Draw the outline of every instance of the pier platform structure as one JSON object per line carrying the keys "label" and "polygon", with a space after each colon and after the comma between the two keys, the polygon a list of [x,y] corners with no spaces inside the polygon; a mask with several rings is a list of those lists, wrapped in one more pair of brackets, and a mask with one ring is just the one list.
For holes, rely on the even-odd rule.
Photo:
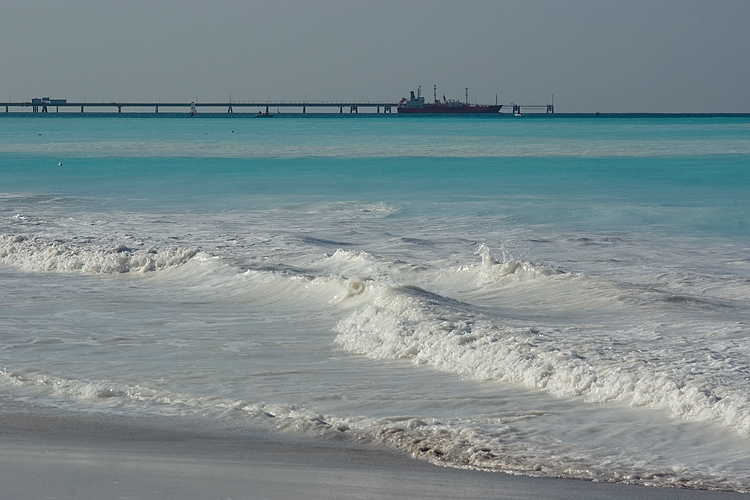
{"label": "pier platform structure", "polygon": [[46,98],[35,98],[29,101],[5,102],[0,102],[0,110],[4,105],[6,113],[10,112],[10,108],[19,108],[23,111],[30,109],[32,113],[48,113],[53,107],[55,112],[59,113],[60,108],[71,108],[80,109],[80,113],[97,110],[112,110],[116,109],[118,113],[122,113],[123,108],[145,110],[151,109],[155,113],[159,113],[159,108],[182,109],[189,113],[191,107],[207,109],[225,109],[227,114],[232,114],[236,111],[247,113],[253,113],[264,109],[267,114],[270,110],[283,108],[288,111],[306,113],[308,109],[337,109],[343,114],[345,110],[353,114],[358,113],[360,108],[371,109],[378,113],[391,113],[397,107],[397,103],[381,102],[357,102],[351,101],[337,102],[315,101],[286,101],[282,102],[242,101],[218,102],[137,102],[69,102],[64,99],[52,99]]}
{"label": "pier platform structure", "polygon": [[546,113],[550,114],[554,114],[554,104],[538,105],[534,104],[530,105],[522,105],[511,103],[510,107],[512,107],[512,113],[515,115],[522,115],[522,109],[546,110]]}
{"label": "pier platform structure", "polygon": [[[348,101],[338,102],[316,101],[281,101],[275,102],[265,101],[193,102],[119,102],[115,101],[105,102],[69,102],[65,99],[52,99],[48,97],[34,98],[29,101],[0,102],[0,110],[5,106],[5,112],[9,113],[11,108],[22,108],[18,111],[25,111],[29,110],[33,113],[48,113],[52,107],[58,114],[61,108],[74,108],[76,112],[84,113],[87,109],[91,111],[116,109],[118,113],[122,113],[123,108],[135,110],[142,113],[152,109],[155,114],[166,108],[172,112],[176,109],[183,110],[189,114],[192,104],[197,108],[217,110],[224,110],[228,114],[233,114],[236,110],[240,113],[253,113],[264,110],[267,114],[273,109],[279,110],[283,108],[287,112],[300,112],[304,114],[309,110],[337,109],[342,114],[346,111],[351,114],[357,114],[360,108],[373,110],[377,113],[391,114],[398,105],[397,103],[381,102],[360,102]],[[552,104],[536,105],[524,105],[512,103],[508,105],[502,105],[506,109],[512,109],[514,115],[523,115],[522,110],[544,110],[547,114],[554,113],[554,99]]]}

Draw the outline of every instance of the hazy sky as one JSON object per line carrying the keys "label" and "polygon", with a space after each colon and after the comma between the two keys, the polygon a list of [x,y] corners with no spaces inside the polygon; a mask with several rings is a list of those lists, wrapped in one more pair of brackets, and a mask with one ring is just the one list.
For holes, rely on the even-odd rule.
{"label": "hazy sky", "polygon": [[94,101],[187,101],[242,100],[386,100],[396,102],[419,84],[429,98],[436,83],[439,96],[462,99],[468,86],[471,101],[510,103],[548,103],[553,93],[558,112],[750,112],[750,0],[584,0],[579,1],[431,0],[279,0],[271,1],[139,0],[117,1],[87,0],[0,0],[0,99],[25,100],[39,96]]}

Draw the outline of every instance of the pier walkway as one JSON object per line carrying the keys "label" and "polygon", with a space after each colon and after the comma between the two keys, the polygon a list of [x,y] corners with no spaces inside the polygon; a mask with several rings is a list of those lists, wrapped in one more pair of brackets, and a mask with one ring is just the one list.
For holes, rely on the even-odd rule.
{"label": "pier walkway", "polygon": [[131,108],[152,109],[154,113],[159,113],[159,108],[178,108],[189,112],[191,107],[207,109],[225,109],[227,113],[241,112],[250,113],[263,110],[267,113],[272,109],[283,109],[296,108],[305,114],[309,108],[324,108],[333,109],[338,108],[339,113],[344,113],[345,108],[350,113],[358,113],[360,108],[367,108],[374,109],[376,113],[390,113],[397,107],[397,103],[379,102],[313,102],[303,101],[281,102],[241,101],[219,102],[129,102],[69,102],[63,99],[35,98],[30,101],[18,102],[0,102],[0,110],[4,105],[6,114],[12,108],[23,108],[19,111],[24,111],[30,109],[32,113],[47,113],[52,107],[56,113],[62,108],[79,108],[81,114],[87,110],[116,109],[119,114],[125,108]]}
{"label": "pier walkway", "polygon": [[[233,114],[236,110],[241,113],[252,113],[265,111],[267,115],[274,107],[278,113],[282,107],[288,112],[297,112],[306,113],[308,109],[338,109],[339,113],[344,113],[345,108],[349,113],[358,113],[360,108],[369,108],[378,113],[390,114],[399,104],[386,102],[363,102],[345,101],[341,102],[311,101],[280,101],[276,102],[266,101],[193,102],[119,102],[115,101],[107,102],[69,102],[65,99],[52,99],[48,97],[34,98],[29,101],[7,102],[0,102],[0,109],[5,106],[5,112],[9,113],[11,108],[20,108],[19,112],[48,113],[52,107],[57,114],[61,108],[74,108],[76,112],[84,113],[87,109],[91,111],[106,109],[113,111],[116,107],[118,113],[122,113],[123,108],[140,108],[138,112],[151,109],[157,115],[160,109],[169,109],[173,114],[175,109],[184,110],[189,113],[193,107],[214,110],[224,110],[228,114]],[[521,109],[535,109],[544,110],[548,113],[554,113],[554,99],[553,104],[539,105],[521,105],[517,104],[503,105],[507,110],[511,108],[514,115],[522,115]]]}

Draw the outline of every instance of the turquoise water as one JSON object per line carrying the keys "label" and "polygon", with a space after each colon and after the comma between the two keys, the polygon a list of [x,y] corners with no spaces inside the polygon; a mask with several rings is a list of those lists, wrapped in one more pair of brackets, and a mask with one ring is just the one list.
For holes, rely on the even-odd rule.
{"label": "turquoise water", "polygon": [[0,278],[4,282],[0,354],[2,396],[38,408],[122,413],[157,418],[197,419],[208,426],[271,430],[351,442],[353,447],[374,442],[442,465],[635,483],[748,491],[750,430],[750,196],[750,119],[743,117],[595,118],[419,117],[277,117],[273,119],[132,117],[0,117]]}
{"label": "turquoise water", "polygon": [[[746,194],[750,178],[747,169],[747,119],[716,118],[694,119],[543,119],[520,121],[473,118],[357,118],[278,119],[266,125],[252,120],[220,119],[192,120],[144,118],[111,118],[5,119],[7,131],[2,138],[3,153],[2,182],[6,189],[85,197],[92,193],[130,207],[151,203],[168,204],[174,208],[215,210],[272,206],[290,201],[347,200],[381,201],[408,205],[411,210],[436,210],[434,203],[473,204],[477,210],[493,210],[500,204],[509,204],[529,223],[591,224],[606,230],[615,224],[660,226],[678,231],[703,231],[748,235],[750,207]],[[627,218],[612,221],[611,216]]]}

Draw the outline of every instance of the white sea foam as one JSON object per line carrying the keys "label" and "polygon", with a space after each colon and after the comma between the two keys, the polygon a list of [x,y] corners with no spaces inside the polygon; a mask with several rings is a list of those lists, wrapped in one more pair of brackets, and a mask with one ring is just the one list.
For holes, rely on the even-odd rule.
{"label": "white sea foam", "polygon": [[341,274],[335,275],[314,277],[303,275],[290,275],[273,271],[257,270],[250,270],[232,279],[226,284],[232,288],[234,295],[246,296],[255,304],[273,303],[298,304],[302,307],[323,307],[329,304],[351,307],[360,303],[373,287],[372,281],[355,276],[347,277]]}
{"label": "white sea foam", "polygon": [[349,276],[353,275],[369,279],[377,279],[379,276],[385,278],[394,267],[392,262],[385,259],[379,258],[367,252],[361,251],[349,251],[341,249],[337,249],[333,254],[316,263],[320,270]]}
{"label": "white sea foam", "polygon": [[111,247],[87,246],[56,240],[50,240],[40,237],[30,237],[15,235],[0,235],[0,262],[16,266],[29,271],[66,272],[78,271],[95,274],[113,274],[131,272],[148,272],[182,265],[197,255],[199,251],[194,248],[140,249],[134,250],[124,245],[118,245]]}
{"label": "white sea foam", "polygon": [[750,483],[733,481],[707,470],[700,473],[664,462],[660,456],[647,454],[636,457],[611,455],[602,463],[593,456],[598,450],[587,450],[577,445],[528,435],[518,428],[519,424],[542,417],[543,411],[509,412],[468,419],[460,418],[439,419],[409,415],[374,418],[319,413],[302,405],[255,402],[172,392],[143,385],[127,385],[107,380],[93,381],[68,379],[44,374],[20,375],[2,369],[0,373],[0,381],[37,397],[50,397],[83,401],[108,410],[210,418],[234,426],[254,425],[267,430],[363,443],[375,443],[408,453],[414,457],[440,465],[483,470],[503,471],[517,474],[602,480],[657,486],[672,486],[750,491]]}
{"label": "white sea foam", "polygon": [[[750,400],[742,391],[741,374],[750,373],[750,368],[730,356],[736,345],[709,346],[698,341],[692,350],[663,344],[656,350],[621,344],[621,339],[642,337],[647,340],[659,334],[632,330],[598,332],[596,325],[528,326],[475,309],[472,305],[409,284],[395,285],[418,276],[417,282],[462,290],[471,298],[490,290],[526,287],[522,294],[537,294],[541,288],[568,287],[568,307],[586,293],[589,282],[572,283],[570,279],[585,279],[508,257],[498,262],[486,247],[480,247],[481,263],[461,266],[447,270],[416,267],[374,256],[368,252],[341,250],[316,262],[316,275],[280,270],[251,269],[243,273],[229,265],[225,274],[215,266],[191,266],[175,275],[207,290],[203,292],[248,296],[255,304],[301,304],[308,308],[314,303],[356,309],[336,325],[337,342],[347,350],[376,359],[411,359],[417,364],[429,364],[443,370],[482,380],[520,383],[562,397],[582,396],[590,402],[625,401],[635,406],[669,408],[676,417],[697,420],[715,420],[746,434],[750,433]],[[206,261],[216,261],[192,248],[133,250],[122,245],[111,247],[76,244],[37,237],[2,235],[0,239],[0,261],[31,271],[80,272],[102,274],[176,269],[197,256]],[[680,352],[681,363],[672,363],[673,352]],[[727,373],[735,373],[740,378],[726,380]],[[741,331],[742,325],[724,327]]]}
{"label": "white sea foam", "polygon": [[419,283],[431,287],[436,286],[452,293],[456,292],[474,297],[511,288],[518,288],[542,280],[547,284],[551,282],[546,278],[564,275],[563,271],[547,266],[516,259],[511,255],[504,252],[502,260],[497,260],[486,245],[480,245],[476,253],[481,256],[481,262],[448,267],[437,270],[429,281]]}
{"label": "white sea foam", "polygon": [[382,283],[411,284],[448,290],[452,293],[479,293],[526,284],[540,278],[563,275],[563,272],[550,267],[517,260],[506,254],[501,262],[495,259],[488,247],[482,244],[476,252],[481,255],[481,262],[477,263],[443,266],[444,262],[415,264],[399,260],[389,259],[359,250],[346,250],[339,248],[331,255],[315,263],[316,269],[327,272],[364,277]]}
{"label": "white sea foam", "polygon": [[[688,419],[718,421],[745,434],[750,433],[750,398],[741,390],[743,377],[750,372],[750,366],[699,341],[693,349],[670,350],[669,344],[653,350],[623,343],[619,339],[635,339],[639,332],[625,331],[601,335],[596,326],[552,328],[523,327],[513,322],[472,312],[471,307],[420,289],[408,287],[382,287],[370,304],[352,313],[338,324],[336,341],[346,349],[376,359],[410,359],[417,364],[428,364],[440,369],[481,380],[521,383],[528,387],[544,390],[561,397],[583,396],[591,402],[625,401],[633,405],[670,409],[675,416]],[[734,381],[725,379],[730,372],[735,373]],[[673,357],[678,351],[681,358],[676,363]]]}
{"label": "white sea foam", "polygon": [[401,209],[397,206],[387,204],[382,202],[376,203],[366,203],[354,201],[345,201],[343,202],[337,202],[321,204],[316,204],[307,208],[307,213],[312,214],[328,214],[345,215],[351,217],[355,217],[359,215],[366,215],[370,217],[389,216],[399,213]]}

